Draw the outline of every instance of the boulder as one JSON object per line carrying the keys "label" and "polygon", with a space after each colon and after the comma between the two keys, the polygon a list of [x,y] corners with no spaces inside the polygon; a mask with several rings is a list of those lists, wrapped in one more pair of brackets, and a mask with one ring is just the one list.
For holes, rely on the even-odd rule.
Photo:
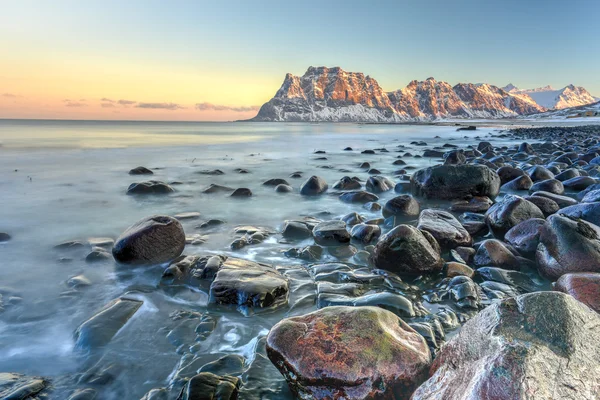
{"label": "boulder", "polygon": [[113,256],[118,263],[127,264],[160,264],[174,259],[182,253],[185,246],[185,235],[182,225],[177,219],[167,216],[152,216],[143,219],[126,229],[117,239],[112,249]]}
{"label": "boulder", "polygon": [[380,199],[374,194],[364,191],[350,191],[340,195],[339,198],[342,202],[349,203],[356,203],[365,204],[370,202],[374,202]]}
{"label": "boulder", "polygon": [[547,217],[557,212],[560,208],[558,204],[553,200],[549,198],[540,196],[525,196],[524,199],[534,204],[541,210],[545,217]]}
{"label": "boulder", "polygon": [[518,251],[524,254],[533,255],[537,249],[539,242],[539,238],[541,227],[545,224],[545,220],[540,218],[532,218],[521,222],[509,230],[505,235],[505,240]]}
{"label": "boulder", "polygon": [[470,246],[472,243],[472,237],[456,218],[448,212],[442,210],[432,209],[426,209],[421,212],[419,218],[417,228],[421,230],[429,232],[436,240],[442,248],[447,249],[455,248],[459,246]]}
{"label": "boulder", "polygon": [[492,206],[486,213],[486,222],[496,237],[503,238],[507,231],[521,222],[533,218],[544,218],[543,212],[534,204],[519,196],[513,195],[506,195],[503,199]]}
{"label": "boulder", "polygon": [[563,182],[564,187],[566,190],[579,191],[584,190],[588,187],[593,185],[597,183],[596,179],[588,176],[580,176],[578,177],[574,177]]}
{"label": "boulder", "polygon": [[592,203],[586,203],[578,204],[570,206],[560,209],[560,214],[575,218],[579,218],[596,225],[600,226],[600,202],[594,202]]}
{"label": "boulder", "polygon": [[378,239],[381,234],[381,229],[378,225],[362,224],[362,223],[353,226],[350,233],[352,239],[366,244],[370,243],[374,240]]}
{"label": "boulder", "polygon": [[543,191],[559,195],[563,194],[565,189],[562,182],[556,179],[546,179],[548,180],[539,181],[533,184],[530,188],[530,192]]}
{"label": "boulder", "polygon": [[252,196],[252,192],[250,189],[246,188],[237,188],[239,189],[235,189],[233,193],[229,196],[234,197],[250,197]]}
{"label": "boulder", "polygon": [[457,335],[440,350],[430,370],[430,378],[413,393],[412,400],[439,399],[553,399],[586,400],[597,399],[600,382],[600,338],[590,333],[600,325],[600,316],[565,294],[554,292],[537,292],[499,301],[486,308],[465,324]]}
{"label": "boulder", "polygon": [[522,175],[502,185],[501,189],[505,191],[510,191],[529,190],[533,186],[533,182],[530,177],[526,175]]}
{"label": "boulder", "polygon": [[211,400],[215,399],[222,400],[234,400],[238,399],[238,394],[241,383],[239,377],[227,376],[219,376],[209,372],[202,372],[189,379],[177,400]]}
{"label": "boulder", "polygon": [[420,207],[418,202],[410,195],[400,195],[388,200],[382,209],[382,214],[385,219],[392,216],[399,217],[404,217],[415,216],[419,215]]}
{"label": "boulder", "polygon": [[532,196],[543,197],[550,199],[557,203],[561,208],[573,205],[578,204],[577,200],[573,199],[569,197],[548,192],[544,191],[537,191],[532,194]]}
{"label": "boulder", "polygon": [[337,246],[349,243],[350,241],[350,235],[346,228],[345,222],[341,221],[324,221],[315,226],[312,232],[315,242],[320,245],[325,246]]}
{"label": "boulder", "polygon": [[555,290],[569,294],[579,301],[588,306],[600,314],[600,273],[568,273],[561,276],[557,281],[555,285]]}
{"label": "boulder", "polygon": [[560,215],[553,215],[547,218],[546,222],[540,231],[540,241],[536,253],[536,259],[539,271],[544,275],[554,280],[567,273],[580,272],[600,272],[600,227],[582,220],[576,220]]}
{"label": "boulder", "polygon": [[378,176],[371,176],[366,182],[365,186],[367,191],[375,194],[385,192],[394,189],[395,183],[389,179],[385,177],[377,175]]}
{"label": "boulder", "polygon": [[496,172],[485,166],[481,165],[440,165],[419,170],[415,172],[411,179],[411,186],[414,193],[429,198],[452,200],[469,198],[473,196],[486,196],[492,199],[496,197],[500,188],[500,179]]}
{"label": "boulder", "polygon": [[130,175],[153,175],[153,172],[149,169],[145,167],[141,166],[138,166],[138,167],[131,169],[129,172]]}
{"label": "boulder", "polygon": [[527,172],[533,182],[535,182],[554,178],[554,174],[548,169],[542,166],[538,165],[535,166],[530,168]]}
{"label": "boulder", "polygon": [[138,300],[126,298],[118,298],[107,304],[93,316],[81,324],[75,332],[75,346],[80,349],[89,350],[107,345],[118,331],[122,328],[137,311],[142,306],[143,302]]}
{"label": "boulder", "polygon": [[275,192],[280,193],[288,193],[293,191],[293,189],[291,186],[284,184],[279,184],[274,188]]}
{"label": "boulder", "polygon": [[501,268],[503,269],[516,270],[520,269],[520,264],[519,260],[501,241],[494,239],[488,239],[481,243],[474,257],[474,264],[478,267],[483,267],[487,266]]}
{"label": "boulder", "polygon": [[267,354],[270,360],[281,372],[295,396],[304,399],[409,399],[412,392],[427,377],[427,370],[431,362],[431,354],[424,338],[393,313],[376,307],[356,307],[335,306],[324,308],[306,315],[283,319],[271,329],[267,338]]}
{"label": "boulder", "polygon": [[523,170],[514,167],[508,166],[502,166],[496,171],[501,180],[501,184],[503,185],[521,176],[525,176],[527,174]]}
{"label": "boulder", "polygon": [[440,250],[439,245],[431,235],[416,228],[409,225],[399,225],[380,238],[373,251],[371,258],[372,263],[378,268],[401,274],[416,275],[420,275],[424,273],[436,272],[441,270],[443,266],[443,261],[440,255]]}
{"label": "boulder", "polygon": [[164,182],[151,180],[153,181],[140,182],[138,183],[133,183],[128,187],[126,195],[137,195],[160,194],[166,194],[171,193],[175,191],[171,186]]}
{"label": "boulder", "polygon": [[337,190],[354,190],[361,189],[362,185],[359,181],[348,176],[344,176],[338,181],[333,185],[333,188]]}
{"label": "boulder", "polygon": [[300,195],[310,196],[319,195],[323,193],[328,189],[328,185],[324,179],[320,177],[316,176],[312,176],[302,184],[300,188]]}
{"label": "boulder", "polygon": [[468,200],[457,200],[452,203],[451,207],[451,211],[458,212],[475,212],[473,213],[486,212],[490,208],[493,203],[488,197],[476,196]]}

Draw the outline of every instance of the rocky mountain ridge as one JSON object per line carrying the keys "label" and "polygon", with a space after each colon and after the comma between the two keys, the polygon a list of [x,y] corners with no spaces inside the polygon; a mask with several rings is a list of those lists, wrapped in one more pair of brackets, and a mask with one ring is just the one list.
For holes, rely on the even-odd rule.
{"label": "rocky mountain ridge", "polygon": [[547,108],[539,105],[529,94],[506,90],[490,84],[459,83],[453,86],[446,82],[429,78],[424,81],[412,81],[405,88],[390,92],[384,91],[376,80],[362,73],[348,72],[338,67],[310,67],[302,77],[288,73],[282,85],[273,98],[262,106],[253,121],[356,122],[412,122],[456,118],[504,118],[545,112]]}
{"label": "rocky mountain ridge", "polygon": [[510,83],[502,89],[516,96],[519,94],[528,96],[541,106],[549,110],[556,110],[587,105],[599,101],[600,99],[593,96],[584,88],[580,86],[568,85],[560,89],[554,89],[551,85],[533,89],[520,89]]}

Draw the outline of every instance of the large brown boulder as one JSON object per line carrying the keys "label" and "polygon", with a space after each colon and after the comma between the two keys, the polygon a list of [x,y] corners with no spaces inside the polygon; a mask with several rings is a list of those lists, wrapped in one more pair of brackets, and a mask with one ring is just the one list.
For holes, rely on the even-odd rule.
{"label": "large brown boulder", "polygon": [[118,263],[127,264],[161,264],[174,259],[182,253],[185,246],[185,234],[181,223],[176,219],[169,216],[163,216],[157,215],[142,219],[125,230],[116,241],[112,250],[113,256]]}
{"label": "large brown boulder", "polygon": [[555,399],[588,400],[597,399],[600,382],[600,336],[593,334],[600,325],[600,316],[568,295],[556,292],[537,292],[503,300],[486,308],[465,324],[458,335],[445,345],[438,354],[430,370],[430,378],[414,392],[412,400],[439,399],[458,400],[491,399]]}
{"label": "large brown boulder", "polygon": [[425,273],[440,271],[445,263],[440,255],[440,249],[439,245],[433,237],[428,232],[424,232],[410,225],[399,225],[380,238],[373,251],[371,258],[372,263],[378,268],[401,274],[418,275]]}
{"label": "large brown boulder", "polygon": [[426,379],[431,359],[430,351],[424,338],[393,313],[377,307],[358,307],[332,306],[305,315],[282,320],[271,329],[267,338],[267,353],[270,360],[284,376],[291,390],[299,399],[408,399],[416,387]]}
{"label": "large brown boulder", "polygon": [[472,242],[471,236],[456,218],[448,212],[442,210],[432,209],[426,209],[421,212],[419,217],[417,229],[429,232],[435,238],[442,248],[455,248],[461,246],[471,246]]}
{"label": "large brown boulder", "polygon": [[482,165],[441,165],[430,167],[416,171],[411,179],[411,186],[414,193],[429,198],[452,200],[469,198],[473,196],[486,196],[492,199],[497,196],[500,188],[500,179],[497,173],[486,166]]}
{"label": "large brown boulder", "polygon": [[561,276],[557,281],[554,290],[569,294],[581,302],[587,305],[600,314],[600,273],[569,273]]}
{"label": "large brown boulder", "polygon": [[492,206],[486,213],[486,221],[488,226],[495,236],[502,239],[508,230],[526,220],[533,218],[538,218],[543,219],[545,214],[533,203],[519,196],[513,195],[506,195],[503,199]]}

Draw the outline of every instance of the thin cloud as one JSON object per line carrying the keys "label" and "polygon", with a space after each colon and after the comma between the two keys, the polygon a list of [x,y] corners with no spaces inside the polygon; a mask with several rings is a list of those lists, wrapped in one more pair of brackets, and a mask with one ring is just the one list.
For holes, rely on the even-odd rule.
{"label": "thin cloud", "polygon": [[100,100],[103,102],[114,103],[115,101],[111,99],[107,98],[101,98]]}
{"label": "thin cloud", "polygon": [[122,99],[118,101],[118,104],[125,106],[132,105],[136,103],[137,103],[137,101],[125,100]]}
{"label": "thin cloud", "polygon": [[139,103],[135,106],[138,108],[153,109],[161,109],[172,110],[182,109],[186,108],[176,103]]}
{"label": "thin cloud", "polygon": [[4,93],[3,92],[2,97],[12,98],[16,98],[23,97],[12,93]]}
{"label": "thin cloud", "polygon": [[101,107],[106,108],[114,108],[115,106],[114,104],[109,102],[110,103],[101,103]]}
{"label": "thin cloud", "polygon": [[243,112],[258,111],[260,108],[260,106],[231,106],[214,104],[206,102],[201,103],[197,103],[195,106],[196,109],[200,111],[207,111],[211,110],[216,111],[224,111]]}
{"label": "thin cloud", "polygon": [[85,107],[88,105],[86,104],[81,102],[71,101],[66,100],[65,102],[65,106],[68,107]]}

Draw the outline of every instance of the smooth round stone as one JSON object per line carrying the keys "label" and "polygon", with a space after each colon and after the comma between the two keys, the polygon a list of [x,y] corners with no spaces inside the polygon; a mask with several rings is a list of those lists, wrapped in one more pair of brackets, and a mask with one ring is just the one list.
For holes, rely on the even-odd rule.
{"label": "smooth round stone", "polygon": [[293,188],[290,186],[286,184],[280,184],[276,186],[274,190],[278,193],[288,193],[293,191]]}
{"label": "smooth round stone", "polygon": [[401,195],[393,198],[387,201],[382,210],[382,214],[385,219],[392,216],[400,217],[415,216],[419,215],[420,207],[418,201],[410,195]]}
{"label": "smooth round stone", "polygon": [[320,177],[316,176],[312,176],[302,184],[300,190],[300,195],[310,196],[319,195],[323,193],[328,189],[328,185],[324,179]]}
{"label": "smooth round stone", "polygon": [[337,246],[350,243],[350,234],[346,229],[346,224],[342,221],[324,221],[315,226],[312,232],[315,242],[320,245],[325,246]]}
{"label": "smooth round stone", "polygon": [[554,289],[561,292],[569,294],[584,304],[585,304],[600,314],[600,273],[568,273],[561,276],[557,281]]}

